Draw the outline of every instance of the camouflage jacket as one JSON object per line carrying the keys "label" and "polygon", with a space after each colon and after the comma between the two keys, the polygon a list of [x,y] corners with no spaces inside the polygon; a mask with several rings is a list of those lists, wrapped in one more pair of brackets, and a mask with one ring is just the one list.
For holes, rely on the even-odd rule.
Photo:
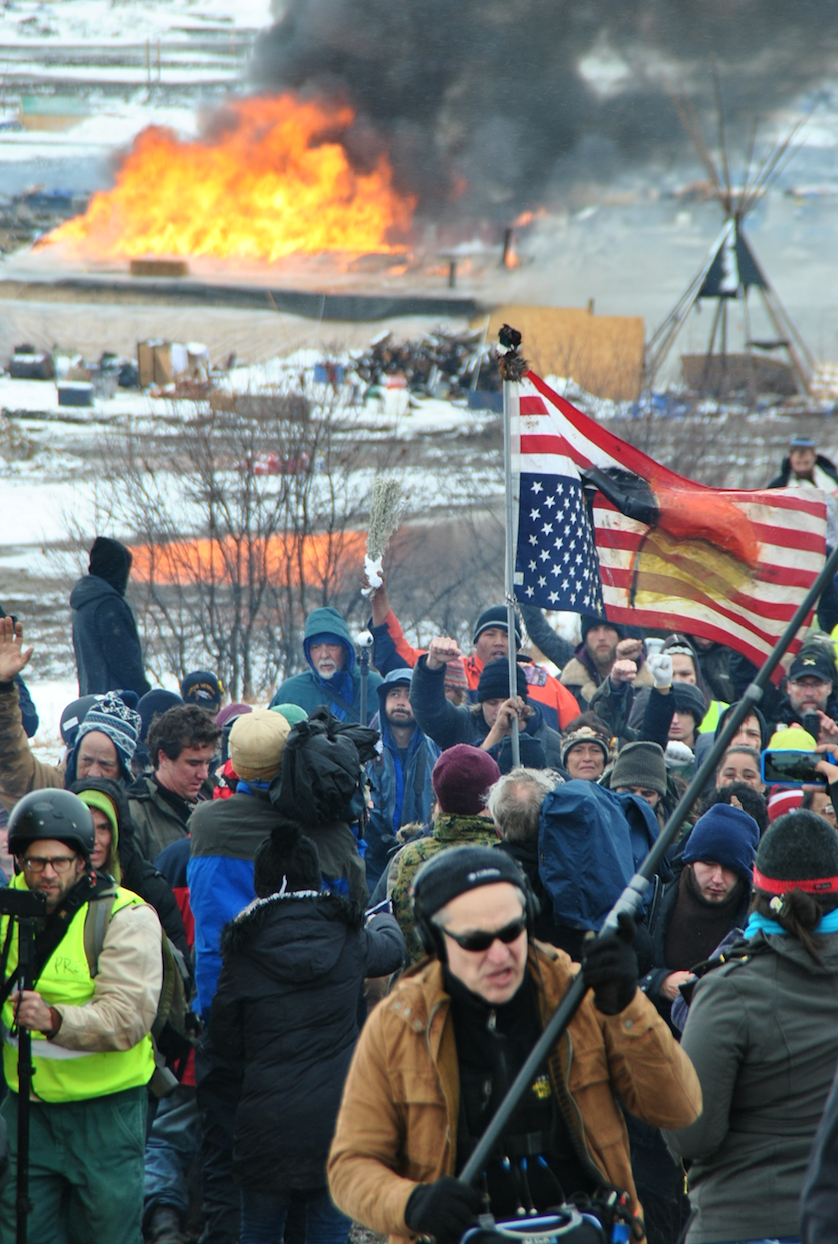
{"label": "camouflage jacket", "polygon": [[414,875],[422,863],[438,852],[451,847],[497,844],[498,838],[492,820],[481,816],[451,815],[442,814],[436,818],[432,835],[407,845],[401,854],[398,870],[392,893],[394,912],[406,941],[408,961],[414,963],[421,959],[424,952],[414,925],[413,906],[410,890]]}

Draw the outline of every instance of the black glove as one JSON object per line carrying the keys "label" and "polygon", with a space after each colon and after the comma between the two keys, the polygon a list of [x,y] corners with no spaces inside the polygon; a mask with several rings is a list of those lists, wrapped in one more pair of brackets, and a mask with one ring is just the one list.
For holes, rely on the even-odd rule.
{"label": "black glove", "polygon": [[435,1236],[438,1244],[456,1244],[467,1229],[475,1225],[482,1208],[482,1195],[473,1186],[463,1183],[451,1176],[444,1176],[429,1184],[419,1184],[409,1197],[405,1211],[405,1223],[415,1234]]}
{"label": "black glove", "polygon": [[636,931],[635,921],[627,914],[621,913],[618,918],[618,929],[601,935],[588,943],[582,961],[582,974],[586,985],[594,991],[594,1004],[601,1013],[609,1015],[617,1014],[627,1007],[634,997],[638,982],[638,969],[637,958],[632,945]]}

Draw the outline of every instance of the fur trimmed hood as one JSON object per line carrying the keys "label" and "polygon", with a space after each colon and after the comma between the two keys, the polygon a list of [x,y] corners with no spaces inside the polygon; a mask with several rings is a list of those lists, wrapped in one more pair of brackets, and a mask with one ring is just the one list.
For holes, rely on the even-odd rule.
{"label": "fur trimmed hood", "polygon": [[253,902],[223,928],[220,948],[225,959],[235,955],[258,959],[263,969],[281,981],[311,980],[329,971],[339,957],[348,930],[360,931],[364,926],[364,910],[360,905],[342,896],[326,892],[301,891],[286,893],[277,893]]}

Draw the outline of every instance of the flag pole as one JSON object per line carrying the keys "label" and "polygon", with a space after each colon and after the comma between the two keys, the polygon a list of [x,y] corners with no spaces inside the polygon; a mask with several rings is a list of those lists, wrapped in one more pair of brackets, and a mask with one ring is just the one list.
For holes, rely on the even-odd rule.
{"label": "flag pole", "polygon": [[[816,604],[830,579],[838,570],[838,544],[831,552],[822,569],[756,677],[730,715],[714,745],[703,762],[638,871],[628,884],[604,922],[603,930],[617,928],[619,915],[623,913],[633,916],[639,911],[652,878],[675,840],[694,802],[700,795],[741,723],[761,700],[765,688],[800,627]],[[513,1111],[567,1028],[582,1003],[587,990],[580,971],[575,978],[516,1077],[508,1092],[458,1177],[463,1183],[471,1183],[480,1172]]]}
{"label": "flag pole", "polygon": [[[504,473],[505,477],[505,597],[507,613],[509,698],[517,697],[517,667],[516,616],[514,586],[515,548],[515,512],[516,503],[513,484],[511,430],[511,405],[513,393],[513,385],[517,386],[517,381],[504,378],[503,389]],[[517,715],[512,719],[511,738],[512,762],[514,768],[520,765],[519,721]]]}

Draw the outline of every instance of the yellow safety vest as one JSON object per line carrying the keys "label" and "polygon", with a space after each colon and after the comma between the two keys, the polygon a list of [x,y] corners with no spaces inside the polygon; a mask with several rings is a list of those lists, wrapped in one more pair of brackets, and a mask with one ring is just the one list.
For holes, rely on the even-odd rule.
{"label": "yellow safety vest", "polygon": [[[66,1102],[90,1099],[149,1084],[155,1068],[153,1046],[149,1035],[127,1051],[90,1052],[66,1048],[34,1031],[32,1035],[33,1094],[47,1102]],[[83,1005],[92,999],[95,989],[84,947],[84,925],[90,904],[85,903],[76,913],[62,940],[45,965],[36,983],[37,990],[48,1005]],[[17,1034],[11,1034],[14,1018],[14,1002],[7,998],[2,1010],[3,1044],[3,1064],[6,1081],[13,1091],[18,1092],[18,1059]],[[141,898],[129,890],[117,886],[111,912],[144,903]],[[16,969],[18,954],[18,932],[14,929],[6,971],[6,978]],[[0,945],[4,944],[9,918],[4,916],[0,922]],[[10,883],[16,889],[26,889],[24,877],[19,874]]]}
{"label": "yellow safety vest", "polygon": [[713,732],[717,729],[720,718],[722,714],[729,706],[727,703],[719,701],[713,700],[706,714],[698,728],[699,733]]}

